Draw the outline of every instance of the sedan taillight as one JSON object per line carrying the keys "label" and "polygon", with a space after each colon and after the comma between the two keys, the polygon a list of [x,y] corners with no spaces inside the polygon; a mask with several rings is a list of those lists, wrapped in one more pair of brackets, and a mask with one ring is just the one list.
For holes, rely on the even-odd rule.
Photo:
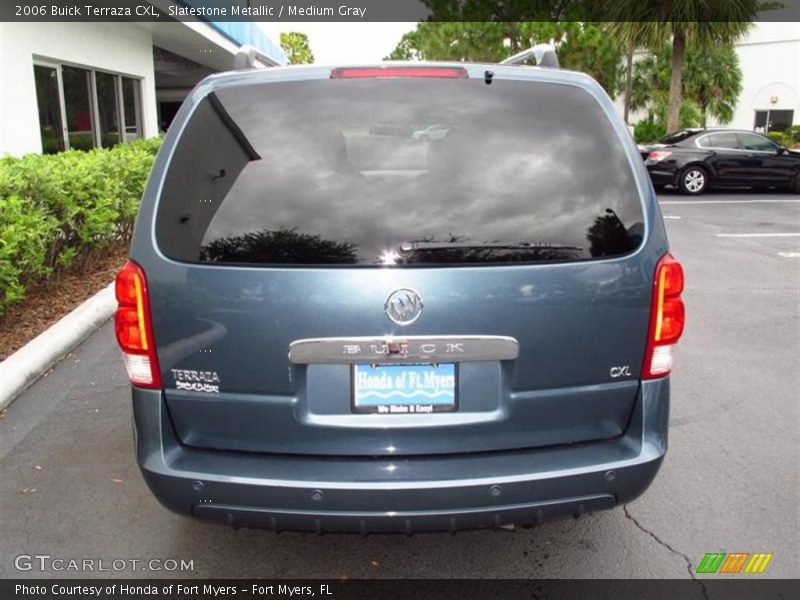
{"label": "sedan taillight", "polygon": [[670,151],[662,150],[656,150],[649,153],[648,157],[646,162],[650,163],[654,163],[659,162],[667,158],[672,154]]}

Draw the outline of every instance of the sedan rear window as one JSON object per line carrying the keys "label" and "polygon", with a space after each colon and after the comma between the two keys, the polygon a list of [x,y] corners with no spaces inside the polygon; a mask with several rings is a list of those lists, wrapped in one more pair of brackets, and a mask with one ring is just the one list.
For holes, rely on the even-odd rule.
{"label": "sedan rear window", "polygon": [[203,99],[184,128],[165,177],[156,223],[157,242],[164,253],[177,260],[237,264],[344,266],[413,266],[502,264],[583,260],[631,253],[642,241],[642,210],[630,163],[606,114],[590,93],[572,86],[495,79],[489,85],[482,79],[348,79],[263,83],[221,88]]}
{"label": "sedan rear window", "polygon": [[658,143],[666,145],[673,145],[678,143],[694,135],[697,132],[688,130],[684,130],[671,134],[669,134],[657,140]]}
{"label": "sedan rear window", "polygon": [[740,148],[739,140],[735,132],[721,132],[719,133],[714,133],[707,136],[707,147],[717,148],[736,149]]}

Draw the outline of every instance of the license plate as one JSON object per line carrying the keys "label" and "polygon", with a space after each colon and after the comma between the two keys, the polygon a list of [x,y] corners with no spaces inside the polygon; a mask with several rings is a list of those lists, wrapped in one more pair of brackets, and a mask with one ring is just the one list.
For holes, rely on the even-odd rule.
{"label": "license plate", "polygon": [[457,365],[452,363],[434,364],[374,365],[353,365],[352,374],[352,410],[357,413],[398,414],[422,414],[436,412],[454,411],[457,407]]}

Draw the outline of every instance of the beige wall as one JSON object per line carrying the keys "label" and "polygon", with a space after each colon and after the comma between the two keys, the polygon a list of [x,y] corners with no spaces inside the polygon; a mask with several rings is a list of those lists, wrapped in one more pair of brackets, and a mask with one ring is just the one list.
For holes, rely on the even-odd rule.
{"label": "beige wall", "polygon": [[757,23],[746,38],[737,44],[736,48],[743,76],[743,89],[736,106],[732,122],[726,126],[746,129],[753,129],[756,110],[794,110],[794,124],[800,124],[800,23],[792,22]]}

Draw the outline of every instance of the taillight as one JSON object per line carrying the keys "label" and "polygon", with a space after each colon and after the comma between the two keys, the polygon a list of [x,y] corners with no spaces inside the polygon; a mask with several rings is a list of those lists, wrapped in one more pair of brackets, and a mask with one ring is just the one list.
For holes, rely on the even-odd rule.
{"label": "taillight", "polygon": [[469,78],[466,69],[459,67],[403,67],[388,66],[384,67],[356,67],[336,68],[331,71],[330,79],[365,78],[449,78],[464,79]]}
{"label": "taillight", "polygon": [[118,343],[123,352],[124,360],[129,379],[132,384],[147,388],[160,389],[162,385],[155,349],[146,280],[144,272],[139,265],[132,261],[128,261],[116,277],[115,290],[118,306],[115,316],[115,332]]}
{"label": "taillight", "polygon": [[643,379],[651,379],[665,376],[671,371],[673,363],[673,348],[681,336],[685,321],[685,310],[681,296],[684,286],[684,274],[680,263],[673,258],[671,254],[666,254],[658,263],[655,270],[655,276],[648,341],[643,368]]}
{"label": "taillight", "polygon": [[656,150],[649,153],[647,158],[647,162],[652,163],[658,162],[663,160],[667,158],[671,155],[671,151],[661,150]]}

